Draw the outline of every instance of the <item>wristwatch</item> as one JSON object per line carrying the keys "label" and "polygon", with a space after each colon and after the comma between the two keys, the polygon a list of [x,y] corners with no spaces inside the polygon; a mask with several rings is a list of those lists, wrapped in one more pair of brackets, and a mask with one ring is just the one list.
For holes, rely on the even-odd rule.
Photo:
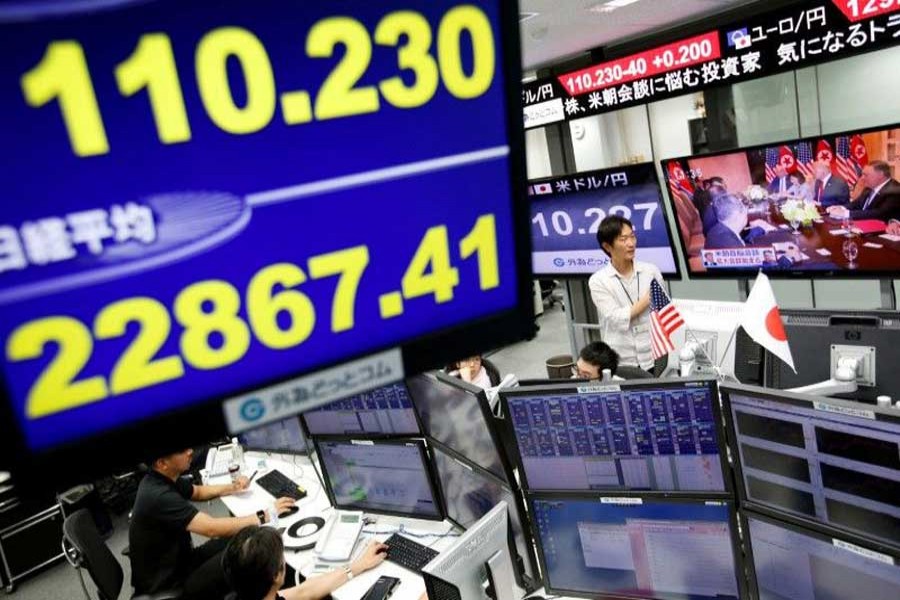
{"label": "wristwatch", "polygon": [[266,514],[264,510],[259,510],[255,513],[259,521],[260,525],[264,525],[266,521]]}
{"label": "wristwatch", "polygon": [[348,581],[352,580],[354,576],[351,568],[348,564],[343,567],[343,570],[346,576]]}

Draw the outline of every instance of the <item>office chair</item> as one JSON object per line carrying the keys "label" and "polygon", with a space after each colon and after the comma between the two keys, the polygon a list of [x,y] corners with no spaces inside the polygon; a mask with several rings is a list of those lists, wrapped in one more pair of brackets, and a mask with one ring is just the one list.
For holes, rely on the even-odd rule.
{"label": "office chair", "polygon": [[653,379],[654,375],[646,371],[639,367],[634,366],[622,365],[616,369],[616,375],[626,380],[643,379]]}
{"label": "office chair", "polygon": [[[82,569],[86,570],[97,587],[99,600],[118,600],[123,584],[124,576],[122,567],[100,536],[90,512],[86,509],[80,509],[64,519],[62,549],[66,559],[77,571],[86,600],[92,600],[84,580]],[[180,590],[170,590],[154,594],[134,596],[132,600],[177,600],[180,596]]]}

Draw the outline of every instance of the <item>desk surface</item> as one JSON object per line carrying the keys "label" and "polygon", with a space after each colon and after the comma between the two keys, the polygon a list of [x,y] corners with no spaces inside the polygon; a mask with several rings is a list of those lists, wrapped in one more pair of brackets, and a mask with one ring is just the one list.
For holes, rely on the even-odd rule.
{"label": "desk surface", "polygon": [[[296,503],[300,511],[278,521],[277,527],[287,527],[304,517],[319,516],[327,520],[334,512],[310,460],[305,457],[248,452],[244,456],[243,474],[249,475],[258,470],[257,478],[275,467],[306,489],[308,496]],[[450,546],[455,538],[446,536],[454,527],[447,521],[439,522],[378,515],[366,515],[376,520],[375,524],[366,526],[354,550],[354,560],[373,539],[383,541],[400,528],[415,534],[439,534],[432,537],[414,538],[419,542],[440,551]],[[422,577],[386,560],[380,566],[356,577],[339,588],[331,595],[337,600],[355,600],[362,597],[381,575],[398,577],[401,581],[391,600],[417,600],[426,589]],[[234,516],[254,515],[258,509],[270,507],[275,499],[262,489],[254,479],[246,492],[220,498]],[[286,549],[285,558],[288,564],[306,577],[342,566],[346,563],[327,563],[325,570],[312,550],[298,551]],[[229,476],[209,478],[208,484],[228,483]],[[518,589],[517,597],[522,597],[522,591]]]}

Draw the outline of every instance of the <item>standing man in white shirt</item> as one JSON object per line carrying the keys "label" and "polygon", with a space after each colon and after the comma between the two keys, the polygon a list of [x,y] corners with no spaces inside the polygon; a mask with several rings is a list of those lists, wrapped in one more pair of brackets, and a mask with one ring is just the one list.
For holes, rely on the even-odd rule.
{"label": "standing man in white shirt", "polygon": [[651,352],[650,325],[650,286],[652,279],[656,279],[663,285],[662,275],[655,265],[634,260],[637,242],[633,226],[629,220],[617,215],[610,215],[602,221],[597,233],[598,242],[601,248],[610,258],[609,264],[591,276],[589,283],[592,298],[597,308],[602,331],[602,339],[619,354],[619,365],[637,366],[652,373],[654,363]]}

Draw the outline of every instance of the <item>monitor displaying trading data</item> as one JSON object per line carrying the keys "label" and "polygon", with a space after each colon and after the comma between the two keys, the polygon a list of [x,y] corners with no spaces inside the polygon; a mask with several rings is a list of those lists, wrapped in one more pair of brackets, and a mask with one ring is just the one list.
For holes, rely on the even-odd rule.
{"label": "monitor displaying trading data", "polygon": [[834,599],[896,600],[900,592],[900,553],[880,547],[874,548],[869,544],[828,531],[821,531],[792,526],[777,520],[747,513],[746,517],[751,555],[751,581],[755,581],[756,597],[762,600],[811,600]]}
{"label": "monitor displaying trading data", "polygon": [[421,420],[424,434],[457,452],[467,459],[506,481],[509,481],[500,453],[491,411],[483,389],[453,377],[439,374],[435,375],[420,375],[407,380],[412,398]]}
{"label": "monitor displaying trading data", "polygon": [[871,405],[793,394],[746,386],[723,387],[726,410],[735,439],[739,489],[746,502],[796,517],[813,520],[900,547],[900,414],[891,414],[893,410],[879,411]]}
{"label": "monitor displaying trading data", "polygon": [[240,444],[247,450],[253,450],[302,454],[307,453],[307,441],[304,435],[298,417],[289,417],[289,418],[242,433],[239,437]]}
{"label": "monitor displaying trading data", "polygon": [[424,447],[420,441],[397,442],[362,440],[318,440],[316,444],[323,470],[323,475],[334,506],[338,508],[438,520],[443,519],[432,480],[427,466]]}
{"label": "monitor displaying trading data", "polygon": [[632,496],[624,497],[584,497],[555,493],[529,496],[547,590],[551,594],[593,597],[600,595],[667,600],[738,599],[739,591],[731,508],[727,502]]}
{"label": "monitor displaying trading data", "polygon": [[719,426],[716,384],[711,380],[683,380],[670,382],[659,381],[609,386],[559,385],[501,392],[513,433],[526,488],[534,490],[630,490],[726,492],[725,463],[720,450],[724,444]]}
{"label": "monitor displaying trading data", "polygon": [[308,432],[312,435],[416,435],[420,433],[414,410],[405,383],[396,383],[367,392],[348,397],[307,412],[302,415]]}
{"label": "monitor displaying trading data", "polygon": [[506,501],[516,549],[522,561],[526,576],[533,578],[534,574],[531,561],[530,540],[527,536],[515,497],[508,487],[499,480],[482,470],[463,461],[434,444],[432,448],[436,475],[440,484],[446,507],[446,516],[464,528],[470,527],[501,501]]}

